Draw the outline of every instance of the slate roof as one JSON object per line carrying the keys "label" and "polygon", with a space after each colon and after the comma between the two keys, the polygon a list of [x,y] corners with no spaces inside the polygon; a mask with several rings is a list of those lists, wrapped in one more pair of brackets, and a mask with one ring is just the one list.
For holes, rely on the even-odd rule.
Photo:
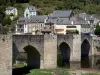
{"label": "slate roof", "polygon": [[18,19],[18,23],[22,24],[26,24],[26,22],[29,22],[29,19],[27,18],[21,17]]}
{"label": "slate roof", "polygon": [[56,23],[58,19],[57,17],[48,17],[48,20],[47,18],[46,23]]}
{"label": "slate roof", "polygon": [[87,20],[87,21],[96,19],[91,15],[84,13],[80,13],[82,14],[78,14],[79,16],[80,17]]}
{"label": "slate roof", "polygon": [[70,17],[70,16],[72,12],[72,10],[67,10],[63,11],[58,10],[54,11],[51,15],[52,15],[56,17],[62,18],[66,18]]}
{"label": "slate roof", "polygon": [[37,23],[37,22],[40,23],[44,23],[44,21],[47,17],[47,15],[44,15],[40,16],[35,16],[31,18],[30,17],[30,22]]}
{"label": "slate roof", "polygon": [[73,16],[75,17],[71,17],[69,20],[69,18],[65,19],[60,19],[57,21],[57,25],[72,25],[72,21],[73,23],[73,25],[83,25],[88,24],[87,21],[83,20],[85,19],[78,17],[80,16]]}
{"label": "slate roof", "polygon": [[7,7],[6,10],[13,10],[15,8],[13,7]]}
{"label": "slate roof", "polygon": [[44,20],[48,17],[45,15],[41,15],[43,16],[34,16],[30,18],[26,18],[22,17],[18,19],[18,21],[20,24],[33,23],[44,23]]}

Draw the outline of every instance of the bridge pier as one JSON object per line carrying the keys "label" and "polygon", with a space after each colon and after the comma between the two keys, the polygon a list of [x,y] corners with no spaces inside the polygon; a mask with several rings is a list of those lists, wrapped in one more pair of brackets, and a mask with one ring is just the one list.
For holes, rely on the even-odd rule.
{"label": "bridge pier", "polygon": [[81,35],[73,35],[73,44],[71,52],[70,61],[70,67],[75,68],[80,68],[81,54]]}
{"label": "bridge pier", "polygon": [[44,68],[56,68],[57,66],[57,35],[45,35],[44,38],[45,39],[44,42],[44,62],[43,60],[44,64]]}
{"label": "bridge pier", "polygon": [[0,35],[0,75],[12,75],[12,36],[4,35]]}

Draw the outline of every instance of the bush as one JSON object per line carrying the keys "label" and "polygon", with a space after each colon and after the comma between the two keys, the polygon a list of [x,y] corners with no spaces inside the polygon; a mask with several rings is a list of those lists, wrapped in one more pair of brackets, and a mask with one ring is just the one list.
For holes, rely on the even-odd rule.
{"label": "bush", "polygon": [[97,27],[94,32],[95,35],[99,35],[100,37],[100,27]]}
{"label": "bush", "polygon": [[58,67],[62,67],[63,65],[62,60],[62,56],[63,55],[59,54],[57,56],[57,63]]}

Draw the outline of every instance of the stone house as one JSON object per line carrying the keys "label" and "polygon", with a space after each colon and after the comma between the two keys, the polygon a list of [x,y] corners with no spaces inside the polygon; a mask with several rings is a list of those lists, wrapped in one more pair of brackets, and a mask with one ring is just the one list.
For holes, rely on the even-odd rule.
{"label": "stone house", "polygon": [[13,18],[17,16],[18,15],[18,11],[17,8],[13,7],[7,7],[5,11],[5,14],[10,16],[10,19],[13,20]]}
{"label": "stone house", "polygon": [[50,27],[51,24],[51,28],[54,28],[52,29],[55,34],[68,34],[70,32],[74,32],[72,31],[76,32],[75,31],[79,33],[79,34],[84,33],[88,34],[87,33],[89,34],[90,32],[90,23],[89,25],[87,21],[84,21],[86,20],[82,18],[78,15],[74,15],[72,11],[71,10],[67,10],[65,11],[55,11],[49,15],[46,21],[46,26],[49,27]]}
{"label": "stone house", "polygon": [[41,15],[43,16],[35,16],[30,18],[26,18],[22,17],[18,19],[16,27],[16,34],[33,34],[33,35],[37,34],[41,34],[42,27],[43,29],[45,25],[45,23],[44,23],[47,17],[46,15]]}

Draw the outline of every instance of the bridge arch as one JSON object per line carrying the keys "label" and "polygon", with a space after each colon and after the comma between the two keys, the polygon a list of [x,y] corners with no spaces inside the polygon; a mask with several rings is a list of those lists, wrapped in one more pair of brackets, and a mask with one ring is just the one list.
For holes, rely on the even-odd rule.
{"label": "bridge arch", "polygon": [[36,68],[40,68],[40,56],[41,56],[37,49],[34,47],[30,45],[28,45],[23,48],[24,49],[26,54],[27,54],[27,66],[29,67]]}
{"label": "bridge arch", "polygon": [[[70,65],[70,55],[71,49],[69,45],[65,42],[63,42],[59,45],[58,50],[58,54],[57,52],[58,56],[58,63],[57,61],[58,65],[58,66],[62,66],[63,67],[67,66],[69,69]],[[60,58],[59,60],[59,56],[60,54]]]}
{"label": "bridge arch", "polygon": [[89,68],[90,67],[89,56],[90,48],[90,44],[88,40],[86,39],[85,38],[81,45],[81,67],[84,68]]}
{"label": "bridge arch", "polygon": [[89,56],[90,46],[90,44],[88,40],[86,39],[82,42],[81,47],[81,56]]}

